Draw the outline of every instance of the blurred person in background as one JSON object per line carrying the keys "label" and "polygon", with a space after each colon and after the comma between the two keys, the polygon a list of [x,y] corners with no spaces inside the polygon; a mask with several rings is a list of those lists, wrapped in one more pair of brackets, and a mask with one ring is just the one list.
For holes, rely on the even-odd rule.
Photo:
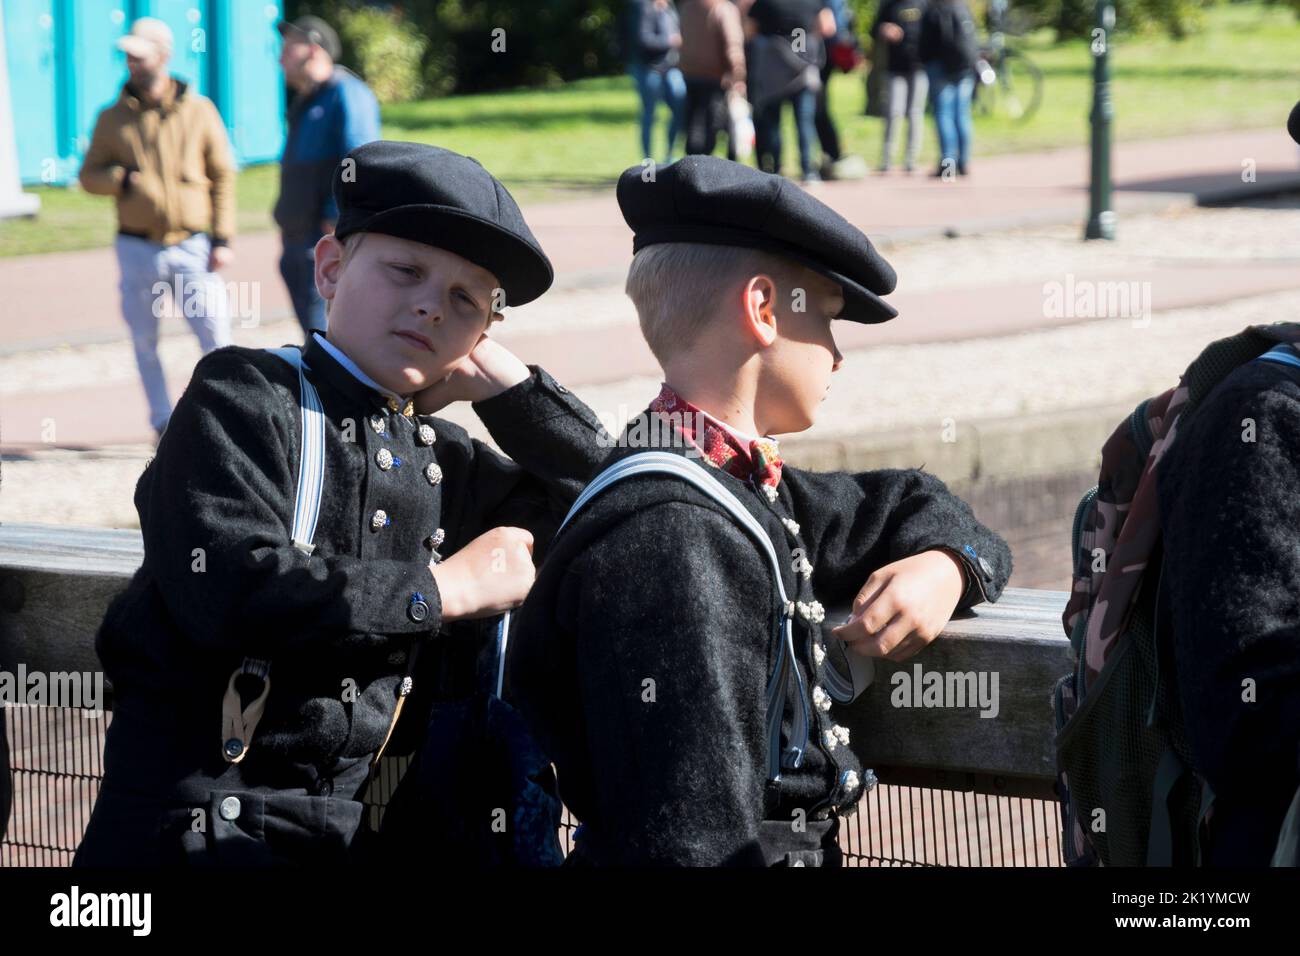
{"label": "blurred person in background", "polygon": [[[742,18],[738,7],[730,0],[682,0],[680,11],[682,42],[680,50],[680,65],[686,84],[685,117],[687,154],[711,154],[715,151],[719,129],[729,130],[728,96],[744,97],[746,92],[746,69]],[[727,159],[736,159],[736,146],[728,135]]]}
{"label": "blurred person in background", "polygon": [[747,10],[746,33],[752,39],[749,78],[750,96],[755,108],[759,169],[779,174],[781,163],[781,115],[783,103],[789,102],[794,111],[802,180],[807,184],[821,181],[815,157],[817,95],[822,86],[821,69],[826,57],[825,40],[836,33],[834,15],[822,0],[756,0]]}
{"label": "blurred person in background", "polygon": [[653,158],[652,142],[656,111],[660,101],[668,106],[670,115],[663,161],[668,164],[674,157],[674,147],[684,127],[687,91],[685,79],[679,66],[681,46],[683,42],[677,9],[671,0],[629,0],[627,15],[630,54],[628,69],[634,80],[641,100],[640,131],[642,157]]}
{"label": "blurred person in background", "polygon": [[99,114],[78,179],[88,193],[115,196],[119,228],[114,245],[121,272],[121,298],[149,408],[150,424],[160,437],[172,411],[158,349],[162,297],[158,287],[180,291],[182,300],[172,304],[189,323],[206,353],[230,343],[230,313],[225,287],[216,273],[234,260],[229,244],[235,229],[235,170],[225,126],[214,104],[168,72],[173,46],[173,33],[162,20],[140,17],[116,45],[125,53],[129,78],[116,101]]}
{"label": "blurred person in background", "polygon": [[380,139],[380,117],[378,99],[360,77],[336,62],[342,48],[336,32],[325,21],[313,16],[303,16],[292,22],[279,22],[277,29],[283,39],[280,62],[294,96],[287,112],[287,135],[281,163],[280,193],[274,208],[274,218],[281,232],[283,249],[279,267],[304,334],[326,330],[326,312],[315,282],[315,247],[321,236],[332,234],[338,213],[330,189],[331,177],[342,158],[357,146]]}
{"label": "blurred person in background", "polygon": [[907,119],[907,136],[903,167],[908,174],[914,171],[921,142],[925,107],[929,86],[928,78],[920,57],[920,41],[927,0],[882,0],[871,34],[877,45],[877,56],[884,56],[886,70],[884,144],[880,172],[888,172],[892,165],[897,134],[904,114]]}
{"label": "blurred person in background", "polygon": [[927,73],[940,145],[941,160],[934,177],[951,177],[954,169],[957,175],[968,175],[972,139],[971,101],[976,81],[975,67],[978,57],[978,43],[974,19],[964,0],[931,0],[923,16],[919,49],[922,63]]}

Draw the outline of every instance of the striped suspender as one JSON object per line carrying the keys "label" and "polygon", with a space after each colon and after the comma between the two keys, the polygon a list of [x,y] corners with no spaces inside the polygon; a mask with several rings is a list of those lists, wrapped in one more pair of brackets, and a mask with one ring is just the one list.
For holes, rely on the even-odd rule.
{"label": "striped suspender", "polygon": [[[300,452],[295,501],[290,536],[293,546],[309,557],[314,549],[313,541],[322,499],[325,464],[325,418],[319,394],[305,374],[308,369],[298,348],[286,347],[267,350],[296,368],[298,372],[301,420]],[[238,764],[246,755],[269,693],[271,664],[269,660],[246,657],[231,676],[223,702],[222,755],[227,762]],[[243,708],[237,682],[244,675],[261,680],[262,688],[258,696],[247,708]]]}

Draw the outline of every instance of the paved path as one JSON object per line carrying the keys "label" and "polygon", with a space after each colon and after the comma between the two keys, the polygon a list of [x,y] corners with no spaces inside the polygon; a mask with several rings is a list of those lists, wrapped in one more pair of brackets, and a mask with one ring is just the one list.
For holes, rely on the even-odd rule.
{"label": "paved path", "polygon": [[[555,263],[558,279],[543,320],[530,321],[544,306],[528,306],[499,333],[504,342],[574,386],[598,385],[655,373],[655,363],[641,340],[619,288],[630,254],[630,234],[611,195],[526,208],[525,215]],[[970,177],[952,182],[898,175],[822,185],[818,195],[883,243],[901,248],[928,237],[1083,221],[1087,209],[1087,150],[1073,149],[983,159]],[[1115,149],[1116,203],[1122,236],[1126,216],[1193,203],[1196,197],[1265,194],[1288,184],[1300,189],[1300,154],[1281,129],[1219,133],[1120,145]],[[117,267],[110,248],[0,260],[0,357],[52,348],[126,342],[116,298]],[[1047,308],[1044,280],[946,282],[940,274],[910,286],[905,272],[894,301],[902,316],[879,328],[842,323],[837,330],[842,350],[1006,335],[1084,319]],[[133,377],[56,388],[6,389],[0,401],[0,446],[10,450],[52,444],[67,447],[97,447],[149,439],[143,396]],[[1137,305],[1153,312],[1226,303],[1243,297],[1300,288],[1300,273],[1293,260],[1221,258],[1209,247],[1204,258],[1130,265],[1117,256],[1102,264],[1080,244],[1080,268],[1068,278],[1076,284],[1121,284]],[[237,242],[238,261],[227,276],[246,305],[260,345],[299,339],[277,271],[278,238],[272,233],[244,235]],[[610,321],[567,322],[559,312],[580,299],[585,313],[609,311]],[[181,319],[164,320],[165,341],[189,337]],[[171,375],[171,392],[179,395],[186,373]],[[1254,182],[1243,182],[1243,168],[1253,169]]]}

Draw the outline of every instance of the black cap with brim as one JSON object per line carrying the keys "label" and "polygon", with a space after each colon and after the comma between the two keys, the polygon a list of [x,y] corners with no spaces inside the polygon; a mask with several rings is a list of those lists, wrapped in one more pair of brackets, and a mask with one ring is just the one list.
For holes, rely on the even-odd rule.
{"label": "black cap with brim", "polygon": [[[475,160],[442,148],[416,143],[377,141],[353,149],[335,171],[332,187],[339,213],[334,236],[341,240],[356,232],[377,232],[445,249],[493,273],[505,294],[506,306],[522,305],[541,296],[553,282],[553,268],[508,191]],[[353,165],[347,178],[342,174],[350,159]]]}
{"label": "black cap with brim", "polygon": [[291,34],[298,38],[321,46],[332,58],[337,60],[341,54],[341,43],[335,30],[321,18],[310,15],[304,15],[293,21],[280,21],[275,25],[281,37],[286,37]]}
{"label": "black cap with brim", "polygon": [[835,211],[785,178],[717,157],[692,155],[668,166],[654,168],[652,177],[642,165],[625,170],[618,183],[617,196],[624,218],[634,233],[633,252],[658,243],[704,243],[762,250],[799,263],[839,284],[846,303],[838,318],[872,325],[897,317],[897,310],[881,297],[895,290],[896,274],[863,232]]}
{"label": "black cap with brim", "polygon": [[671,242],[712,244],[755,249],[775,254],[803,265],[840,285],[845,306],[835,318],[866,324],[875,324],[887,321],[899,315],[896,309],[877,294],[843,273],[827,266],[826,263],[811,256],[803,249],[765,237],[752,231],[723,229],[692,224],[683,224],[681,228],[662,227],[650,228],[634,237],[633,248],[634,253],[650,245]]}

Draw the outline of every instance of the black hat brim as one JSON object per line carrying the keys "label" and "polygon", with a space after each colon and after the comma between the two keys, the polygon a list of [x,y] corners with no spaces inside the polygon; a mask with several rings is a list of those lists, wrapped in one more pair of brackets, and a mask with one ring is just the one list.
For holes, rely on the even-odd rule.
{"label": "black hat brim", "polygon": [[537,299],[550,288],[554,277],[552,265],[540,247],[495,224],[461,210],[437,204],[409,204],[367,215],[341,217],[334,234],[341,239],[354,232],[377,232],[422,243],[447,250],[493,273],[505,294],[505,306],[519,306]]}
{"label": "black hat brim", "polygon": [[817,273],[839,284],[845,305],[836,319],[866,324],[879,324],[897,317],[899,313],[891,304],[862,285],[810,258],[782,251],[781,256],[796,261]]}

